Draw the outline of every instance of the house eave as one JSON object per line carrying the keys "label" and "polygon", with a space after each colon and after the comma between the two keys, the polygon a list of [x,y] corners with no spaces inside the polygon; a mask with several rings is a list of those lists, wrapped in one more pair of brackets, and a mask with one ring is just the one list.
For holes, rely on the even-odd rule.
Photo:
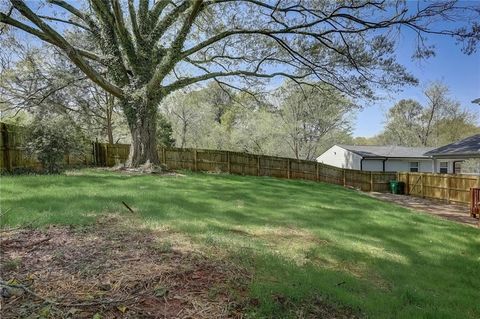
{"label": "house eave", "polygon": [[462,153],[464,154],[458,153],[460,154],[432,154],[428,156],[431,156],[433,158],[480,158],[480,154],[478,153]]}
{"label": "house eave", "polygon": [[433,158],[429,157],[423,156],[425,157],[390,157],[387,159],[402,160],[433,160],[431,159]]}
{"label": "house eave", "polygon": [[430,157],[362,157],[367,160],[369,159],[384,160],[432,160],[432,158]]}

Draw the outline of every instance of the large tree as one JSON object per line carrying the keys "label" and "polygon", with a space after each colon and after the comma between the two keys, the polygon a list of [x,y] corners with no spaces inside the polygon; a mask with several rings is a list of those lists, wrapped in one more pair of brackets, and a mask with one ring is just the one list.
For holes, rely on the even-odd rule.
{"label": "large tree", "polygon": [[283,136],[283,140],[288,146],[290,150],[289,155],[292,154],[295,158],[312,160],[318,156],[318,150],[323,139],[330,134],[350,131],[351,121],[351,115],[356,108],[348,99],[341,95],[338,91],[325,86],[313,87],[293,86],[288,82],[278,90],[275,94],[278,100],[278,113],[281,119],[279,122]]}
{"label": "large tree", "polygon": [[439,146],[456,141],[479,132],[479,128],[476,126],[478,118],[477,114],[470,112],[461,106],[459,102],[449,97],[449,88],[440,83],[433,83],[425,89],[424,94],[426,102],[423,104],[415,100],[410,99],[406,100],[401,100],[390,109],[387,114],[387,119],[384,131],[379,137],[387,144],[394,144],[408,146]]}
{"label": "large tree", "polygon": [[[473,52],[479,39],[478,8],[464,7],[452,1],[411,4],[407,1],[355,0],[331,1],[300,0],[290,1],[226,0],[90,0],[73,2],[61,0],[45,0],[50,5],[45,8],[43,1],[34,2],[35,6],[20,0],[11,0],[0,10],[0,22],[22,30],[60,49],[91,81],[116,98],[127,119],[132,137],[129,165],[136,166],[148,161],[155,163],[159,161],[156,146],[156,125],[157,107],[160,101],[171,92],[199,82],[215,79],[223,84],[242,89],[254,79],[270,79],[276,77],[286,77],[298,82],[310,82],[325,83],[353,97],[372,97],[375,87],[390,87],[416,81],[402,66],[396,63],[394,54],[397,31],[403,28],[411,30],[418,35],[415,57],[424,57],[432,54],[432,48],[425,44],[425,35],[430,33],[451,35],[464,44],[465,53]],[[69,41],[66,32],[85,32],[92,40],[93,46]],[[439,19],[456,22],[454,29],[437,24]]]}

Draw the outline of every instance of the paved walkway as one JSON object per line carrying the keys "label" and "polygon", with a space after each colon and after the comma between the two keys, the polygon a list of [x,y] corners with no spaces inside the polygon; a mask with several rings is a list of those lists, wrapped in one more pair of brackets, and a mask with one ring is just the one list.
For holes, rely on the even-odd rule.
{"label": "paved walkway", "polygon": [[417,197],[384,193],[371,192],[366,194],[379,199],[391,202],[410,208],[421,211],[453,221],[466,224],[472,226],[479,226],[479,220],[470,216],[468,206],[464,205],[447,204],[440,201],[436,201]]}

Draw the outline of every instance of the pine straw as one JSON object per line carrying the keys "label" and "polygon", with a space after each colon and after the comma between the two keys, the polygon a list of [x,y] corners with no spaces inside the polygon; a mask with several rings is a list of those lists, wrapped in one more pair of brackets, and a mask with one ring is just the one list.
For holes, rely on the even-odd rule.
{"label": "pine straw", "polygon": [[170,245],[168,232],[140,231],[120,225],[118,220],[110,218],[101,221],[93,227],[72,229],[65,227],[50,227],[44,230],[15,230],[1,234],[0,256],[1,260],[0,275],[1,280],[26,286],[37,295],[25,293],[2,300],[1,314],[3,319],[43,315],[54,318],[90,318],[98,313],[104,318],[241,318],[244,301],[238,300],[249,279],[249,275],[237,266],[221,261],[207,258],[187,245]]}

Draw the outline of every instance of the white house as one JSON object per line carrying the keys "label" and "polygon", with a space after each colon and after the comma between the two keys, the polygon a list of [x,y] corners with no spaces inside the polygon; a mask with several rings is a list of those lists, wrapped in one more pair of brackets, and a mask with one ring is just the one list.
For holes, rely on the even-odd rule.
{"label": "white house", "polygon": [[462,164],[465,160],[474,159],[480,160],[480,134],[477,134],[464,139],[426,152],[425,154],[433,159],[434,165],[434,171],[440,173],[458,174],[463,172],[462,169]]}
{"label": "white house", "polygon": [[323,163],[337,167],[368,171],[391,171],[414,172],[429,172],[455,174],[462,173],[462,163],[468,159],[476,159],[480,160],[480,133],[457,142],[437,148],[429,147],[376,146],[334,145],[317,158],[317,162]]}
{"label": "white house", "polygon": [[434,161],[428,156],[423,154],[434,149],[433,147],[424,147],[418,148],[395,146],[367,146],[345,145],[340,144],[331,147],[317,158],[318,162],[338,167],[368,171],[399,171],[422,172],[434,172]]}

